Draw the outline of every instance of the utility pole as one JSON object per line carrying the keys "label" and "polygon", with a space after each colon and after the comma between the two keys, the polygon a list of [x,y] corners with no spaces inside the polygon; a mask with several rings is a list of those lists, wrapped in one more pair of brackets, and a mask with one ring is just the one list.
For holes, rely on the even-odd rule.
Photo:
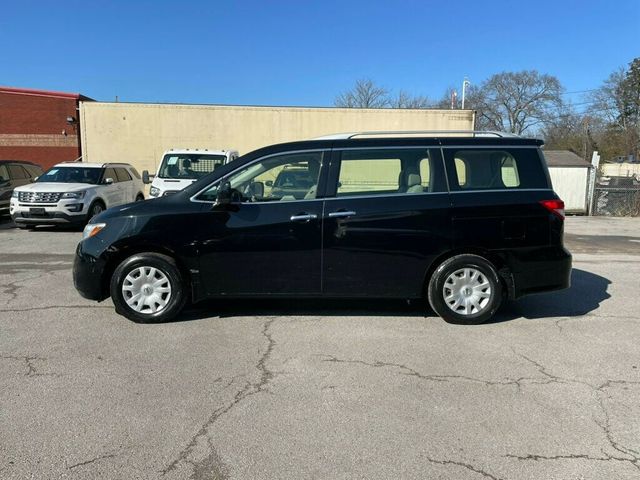
{"label": "utility pole", "polygon": [[467,77],[465,77],[462,84],[462,96],[461,109],[464,109],[465,107],[466,88],[469,86],[470,86],[470,82]]}

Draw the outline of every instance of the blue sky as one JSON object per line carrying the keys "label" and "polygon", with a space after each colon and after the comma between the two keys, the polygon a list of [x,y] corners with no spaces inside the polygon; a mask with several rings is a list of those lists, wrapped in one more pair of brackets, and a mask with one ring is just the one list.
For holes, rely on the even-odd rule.
{"label": "blue sky", "polygon": [[[610,73],[640,55],[640,0],[590,1],[413,1],[183,1],[93,1],[37,2],[26,0],[19,2],[4,1],[0,10],[0,85],[80,92],[98,100],[112,101],[117,94],[121,101],[330,106],[338,93],[350,87],[359,78],[370,78],[390,89],[440,98],[448,86],[459,86],[466,75],[475,84],[496,72],[534,69],[557,76],[569,92],[597,88]],[[567,95],[580,103],[581,93]]]}

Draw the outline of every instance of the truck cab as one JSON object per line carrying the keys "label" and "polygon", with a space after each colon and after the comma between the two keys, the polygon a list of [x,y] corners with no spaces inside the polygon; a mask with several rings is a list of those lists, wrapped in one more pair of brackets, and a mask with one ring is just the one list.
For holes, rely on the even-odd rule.
{"label": "truck cab", "polygon": [[143,178],[144,182],[151,185],[149,193],[150,197],[160,197],[176,193],[202,177],[212,172],[219,167],[236,159],[239,153],[235,150],[227,150],[171,149],[164,153],[157,172],[152,181],[148,171],[143,171]]}

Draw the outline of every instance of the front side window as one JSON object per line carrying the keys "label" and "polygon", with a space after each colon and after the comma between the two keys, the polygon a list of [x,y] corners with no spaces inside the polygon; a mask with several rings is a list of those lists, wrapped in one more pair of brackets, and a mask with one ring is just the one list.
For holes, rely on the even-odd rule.
{"label": "front side window", "polygon": [[[249,165],[225,178],[225,182],[229,182],[235,199],[243,203],[306,200],[316,198],[316,192],[323,156],[323,152],[304,152],[273,156]],[[219,181],[200,195],[197,199],[207,201],[215,201],[218,189]]]}
{"label": "front side window", "polygon": [[100,181],[102,169],[101,168],[97,168],[69,166],[63,167],[53,167],[41,175],[36,182],[41,183],[46,182],[65,183],[81,183],[96,184]]}
{"label": "front side window", "polygon": [[158,172],[158,177],[170,179],[184,179],[193,180],[198,179],[212,172],[217,168],[225,164],[226,159],[226,155],[202,154],[168,154],[164,156]]}
{"label": "front side window", "polygon": [[393,149],[385,150],[379,149],[347,150],[342,152],[336,194],[338,196],[411,194],[446,191],[446,185],[442,171],[435,159],[441,164],[438,154],[420,147],[419,149]]}
{"label": "front side window", "polygon": [[106,168],[104,174],[104,179],[111,178],[113,181],[113,183],[116,183],[120,180],[118,180],[116,172],[114,168]]}
{"label": "front side window", "polygon": [[497,190],[505,190],[526,188],[531,189],[545,189],[550,187],[541,160],[536,149],[528,148],[498,150],[488,149],[469,149],[445,149],[445,161],[449,178],[449,184],[452,191]]}

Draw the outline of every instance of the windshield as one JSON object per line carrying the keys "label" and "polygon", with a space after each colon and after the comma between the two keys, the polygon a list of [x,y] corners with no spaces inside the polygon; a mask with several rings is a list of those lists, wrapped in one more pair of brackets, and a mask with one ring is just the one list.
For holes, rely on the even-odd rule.
{"label": "windshield", "polygon": [[200,154],[166,154],[163,159],[157,176],[160,178],[177,179],[198,179],[212,172],[217,168],[225,163],[226,159],[226,155]]}
{"label": "windshield", "polygon": [[77,183],[98,184],[101,178],[102,168],[73,166],[67,167],[53,167],[38,177],[37,182],[40,183],[45,182],[68,183]]}

